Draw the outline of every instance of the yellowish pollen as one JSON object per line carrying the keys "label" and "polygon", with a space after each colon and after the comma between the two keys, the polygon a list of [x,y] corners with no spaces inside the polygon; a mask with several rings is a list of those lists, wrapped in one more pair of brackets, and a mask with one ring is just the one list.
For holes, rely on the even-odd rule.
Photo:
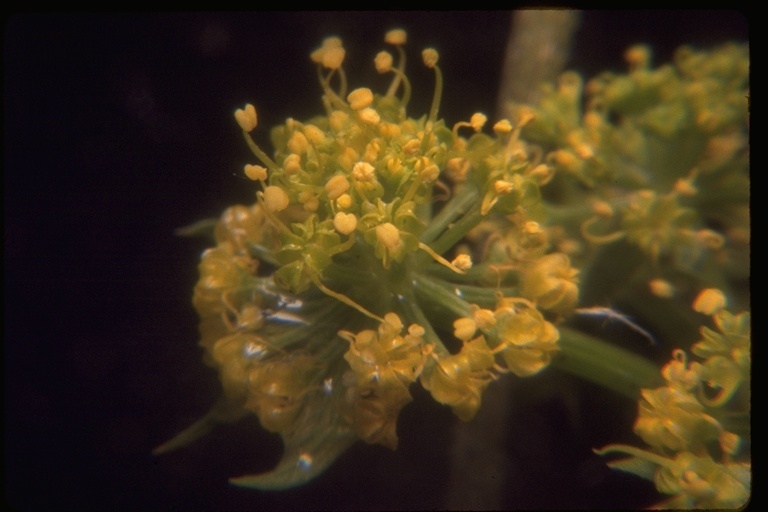
{"label": "yellowish pollen", "polygon": [[454,182],[459,183],[463,183],[466,179],[470,167],[470,163],[468,159],[460,157],[455,157],[448,160],[446,167],[448,177]]}
{"label": "yellowish pollen", "polygon": [[350,171],[355,163],[359,161],[360,159],[358,154],[351,146],[347,146],[339,157],[339,162],[345,170]]}
{"label": "yellowish pollen", "polygon": [[307,150],[309,146],[309,143],[306,137],[302,132],[296,131],[292,135],[287,144],[288,149],[293,153],[299,154],[304,154]]}
{"label": "yellowish pollen", "polygon": [[503,135],[511,132],[513,128],[509,120],[504,119],[494,124],[493,128],[494,132],[499,135]]}
{"label": "yellowish pollen", "polygon": [[419,176],[424,182],[429,183],[436,181],[440,173],[440,169],[434,164],[430,164],[423,169],[419,174]]}
{"label": "yellowish pollen", "polygon": [[368,88],[359,88],[349,93],[347,99],[351,108],[354,110],[360,110],[370,106],[373,101],[373,95],[372,91]]}
{"label": "yellowish pollen", "polygon": [[393,62],[393,58],[390,53],[385,51],[380,51],[376,56],[374,60],[375,65],[377,72],[382,73],[389,72],[392,68]]}
{"label": "yellowish pollen", "polygon": [[367,124],[373,125],[377,125],[380,121],[380,117],[378,113],[372,108],[364,108],[358,112],[358,117],[359,115],[360,120]]}
{"label": "yellowish pollen", "polygon": [[696,238],[699,243],[704,246],[710,249],[718,249],[722,247],[725,242],[724,237],[720,234],[712,230],[708,229],[702,229],[696,232]]}
{"label": "yellowish pollen", "polygon": [[713,315],[726,307],[726,298],[721,290],[713,288],[709,288],[701,291],[694,301],[693,308],[697,312],[708,315]]}
{"label": "yellowish pollen", "polygon": [[481,113],[476,113],[471,116],[470,123],[471,127],[478,132],[480,131],[487,121],[487,116]]}
{"label": "yellowish pollen", "polygon": [[656,296],[662,298],[669,298],[673,297],[675,291],[673,285],[667,281],[661,278],[657,278],[649,281],[649,288],[651,292]]}
{"label": "yellowish pollen", "polygon": [[410,139],[407,143],[403,145],[402,150],[406,155],[412,156],[419,152],[421,148],[421,141],[418,139]]}
{"label": "yellowish pollen", "polygon": [[377,160],[380,149],[380,145],[378,140],[374,140],[367,144],[365,150],[363,157],[363,161],[368,162],[374,162]]}
{"label": "yellowish pollen", "polygon": [[539,234],[543,232],[543,231],[539,223],[534,221],[528,221],[524,224],[523,229],[524,233],[531,235]]}
{"label": "yellowish pollen", "polygon": [[601,201],[597,200],[592,205],[592,209],[595,214],[601,217],[609,217],[613,216],[614,212],[613,208],[607,201]]}
{"label": "yellowish pollen", "polygon": [[308,191],[304,191],[299,194],[298,198],[301,203],[305,211],[310,212],[315,212],[319,207],[319,201],[318,197],[314,194]]}
{"label": "yellowish pollen", "polygon": [[385,34],[385,42],[389,44],[396,45],[402,45],[406,43],[407,39],[407,34],[405,30],[401,29],[392,29]]}
{"label": "yellowish pollen", "polygon": [[478,328],[484,331],[488,331],[494,327],[496,323],[496,319],[494,314],[492,310],[486,309],[478,309],[472,313],[472,317]]}
{"label": "yellowish pollen", "polygon": [[329,124],[330,128],[336,132],[341,131],[346,125],[349,119],[349,116],[346,112],[337,110],[332,112],[329,117]]}
{"label": "yellowish pollen", "polygon": [[325,139],[325,133],[321,129],[316,126],[312,125],[308,125],[304,127],[304,134],[309,141],[310,142],[315,145],[322,143]]}
{"label": "yellowish pollen", "polygon": [[329,198],[333,200],[337,199],[343,194],[350,188],[350,184],[346,177],[342,175],[338,174],[332,177],[326,184],[324,188],[327,193]]}
{"label": "yellowish pollen", "polygon": [[425,66],[431,69],[435,67],[437,63],[439,58],[439,54],[434,48],[428,48],[422,51],[422,58]]}
{"label": "yellowish pollen", "polygon": [[474,335],[477,330],[477,326],[474,320],[470,318],[459,318],[453,322],[454,332],[454,336],[459,339],[463,341],[469,341]]}
{"label": "yellowish pollen", "polygon": [[335,216],[333,221],[335,229],[341,234],[348,235],[352,233],[355,229],[357,225],[357,219],[355,215],[351,213],[338,212]]}
{"label": "yellowish pollen", "polygon": [[246,132],[251,132],[257,127],[257,114],[255,108],[252,104],[246,104],[244,109],[237,109],[235,112],[235,118],[240,127]]}
{"label": "yellowish pollen", "polygon": [[336,201],[336,204],[339,208],[346,209],[350,208],[352,205],[352,199],[350,195],[345,193],[338,197]]}
{"label": "yellowish pollen", "polygon": [[401,243],[399,229],[391,223],[384,223],[376,226],[375,231],[377,239],[384,247],[390,250],[394,250],[398,248]]}
{"label": "yellowish pollen", "polygon": [[401,136],[401,131],[399,125],[392,123],[388,122],[384,122],[380,124],[379,131],[380,135],[386,139],[390,139]]}
{"label": "yellowish pollen", "polygon": [[352,172],[352,176],[356,181],[363,182],[372,182],[375,178],[375,171],[374,167],[370,164],[366,162],[359,162],[354,165]]}
{"label": "yellowish pollen", "polygon": [[277,186],[267,186],[264,190],[263,195],[264,205],[267,210],[273,212],[278,212],[284,210],[289,204],[289,198],[286,192],[281,188]]}
{"label": "yellowish pollen", "polygon": [[293,175],[301,171],[301,159],[299,155],[295,154],[290,154],[283,160],[283,167],[287,175]]}
{"label": "yellowish pollen", "polygon": [[507,194],[511,193],[514,189],[514,184],[508,181],[500,180],[494,181],[494,190],[499,194]]}
{"label": "yellowish pollen", "polygon": [[310,54],[310,58],[315,62],[329,69],[336,69],[340,68],[345,56],[345,51],[342,45],[341,39],[337,37],[329,37],[324,40],[321,47],[317,49]]}
{"label": "yellowish pollen", "polygon": [[594,151],[592,147],[586,144],[579,144],[574,148],[578,156],[583,159],[588,159],[594,157]]}
{"label": "yellowish pollen", "polygon": [[248,178],[254,181],[265,181],[267,178],[267,168],[257,165],[250,164],[246,164],[244,168],[244,172]]}
{"label": "yellowish pollen", "polygon": [[451,263],[456,267],[463,271],[469,270],[472,266],[472,260],[470,254],[460,254],[455,257]]}
{"label": "yellowish pollen", "polygon": [[692,180],[680,178],[676,182],[674,186],[674,191],[679,194],[683,196],[688,196],[688,197],[696,195],[698,191],[696,187],[693,185]]}

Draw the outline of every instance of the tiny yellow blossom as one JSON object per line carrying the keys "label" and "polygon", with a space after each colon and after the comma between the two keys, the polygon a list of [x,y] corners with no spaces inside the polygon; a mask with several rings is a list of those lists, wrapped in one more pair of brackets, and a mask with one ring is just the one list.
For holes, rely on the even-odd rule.
{"label": "tiny yellow blossom", "polygon": [[345,112],[340,110],[337,110],[332,112],[329,116],[329,125],[334,132],[339,132],[344,129],[349,119],[349,115]]}
{"label": "tiny yellow blossom", "polygon": [[675,290],[673,285],[667,281],[661,278],[657,278],[649,281],[649,288],[651,292],[658,297],[663,298],[670,298],[674,296]]}
{"label": "tiny yellow blossom", "polygon": [[248,178],[254,181],[265,181],[267,178],[267,169],[262,166],[250,164],[246,164],[244,168],[244,172]]}
{"label": "tiny yellow blossom", "polygon": [[245,109],[237,109],[235,112],[235,118],[239,126],[246,132],[251,132],[257,127],[257,114],[255,108],[252,104],[246,104]]}
{"label": "tiny yellow blossom", "polygon": [[327,182],[324,188],[328,195],[331,200],[336,200],[350,188],[350,184],[346,177],[340,174],[336,174]]}
{"label": "tiny yellow blossom", "polygon": [[503,119],[494,124],[493,128],[494,132],[499,135],[503,135],[511,132],[513,128],[509,120]]}
{"label": "tiny yellow blossom", "polygon": [[370,182],[375,180],[375,171],[374,167],[370,164],[366,162],[359,162],[354,165],[352,172],[352,176],[354,180],[361,182]]}
{"label": "tiny yellow blossom", "polygon": [[478,132],[480,131],[487,121],[487,116],[481,113],[476,113],[471,116],[470,120],[470,124],[473,129]]}
{"label": "tiny yellow blossom", "polygon": [[380,51],[376,56],[374,61],[377,72],[382,73],[386,73],[392,69],[393,62],[393,58],[390,53],[385,51]]}
{"label": "tiny yellow blossom", "polygon": [[289,198],[286,192],[281,188],[277,186],[267,186],[264,190],[263,195],[264,205],[267,211],[278,212],[283,210],[289,206]]}
{"label": "tiny yellow blossom", "polygon": [[349,93],[347,99],[351,108],[354,110],[360,110],[370,106],[373,101],[373,95],[372,91],[368,88],[359,88]]}
{"label": "tiny yellow blossom", "polygon": [[401,29],[392,29],[385,34],[385,42],[389,44],[396,45],[402,45],[406,43],[407,39],[407,34],[405,30]]}
{"label": "tiny yellow blossom", "polygon": [[479,308],[472,311],[472,317],[475,322],[480,330],[487,332],[491,330],[495,326],[496,322],[496,318],[493,311],[486,309],[481,309]]}
{"label": "tiny yellow blossom", "polygon": [[374,109],[369,107],[358,111],[358,115],[361,121],[367,124],[373,125],[377,125],[380,121],[380,115]]}
{"label": "tiny yellow blossom", "polygon": [[336,199],[336,206],[342,209],[347,209],[351,207],[353,203],[351,196],[348,194],[344,193]]}
{"label": "tiny yellow blossom", "polygon": [[293,153],[300,155],[306,153],[309,146],[309,143],[306,136],[301,131],[295,131],[291,136],[287,144],[288,149]]}
{"label": "tiny yellow blossom", "polygon": [[470,254],[459,254],[451,261],[452,265],[464,271],[469,270],[472,266],[472,260]]}
{"label": "tiny yellow blossom", "polygon": [[301,171],[301,158],[298,154],[292,153],[285,158],[283,162],[283,167],[286,174],[290,176],[295,174]]}
{"label": "tiny yellow blossom", "polygon": [[398,250],[401,244],[400,233],[396,226],[387,222],[388,223],[381,224],[376,227],[376,238],[387,250],[392,251]]}
{"label": "tiny yellow blossom", "polygon": [[312,52],[310,56],[313,61],[329,69],[337,69],[341,67],[345,56],[345,51],[342,45],[341,39],[337,37],[329,37],[324,40],[321,47]]}
{"label": "tiny yellow blossom", "polygon": [[712,315],[725,308],[726,306],[726,298],[722,291],[718,289],[710,288],[701,291],[694,301],[692,308],[697,312],[708,315]]}
{"label": "tiny yellow blossom", "polygon": [[431,69],[435,67],[437,63],[439,58],[439,54],[434,48],[428,48],[422,51],[422,58],[424,63],[427,67]]}
{"label": "tiny yellow blossom", "polygon": [[493,185],[495,191],[499,194],[507,194],[511,193],[514,189],[514,184],[508,181],[500,180],[496,180]]}
{"label": "tiny yellow blossom", "polygon": [[326,137],[324,132],[316,126],[311,124],[304,127],[304,134],[309,142],[315,145],[320,144],[324,142]]}
{"label": "tiny yellow blossom", "polygon": [[344,235],[348,235],[352,233],[355,229],[357,225],[357,219],[355,215],[351,213],[338,212],[335,216],[333,221],[335,229]]}
{"label": "tiny yellow blossom", "polygon": [[462,317],[455,320],[453,324],[455,337],[463,341],[468,341],[473,338],[477,330],[477,326],[474,320],[470,318]]}

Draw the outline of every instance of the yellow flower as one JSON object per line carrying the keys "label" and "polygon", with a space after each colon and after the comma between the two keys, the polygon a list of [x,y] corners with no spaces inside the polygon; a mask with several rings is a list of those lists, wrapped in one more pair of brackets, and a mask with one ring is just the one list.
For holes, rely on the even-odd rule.
{"label": "yellow flower", "polygon": [[494,358],[483,336],[464,343],[461,350],[458,354],[442,357],[438,360],[427,378],[422,377],[422,383],[425,389],[429,390],[436,401],[452,407],[454,413],[463,421],[469,421],[474,417],[480,406],[482,393],[495,376],[490,371],[494,364]]}
{"label": "yellow flower", "polygon": [[539,372],[549,364],[553,353],[559,350],[557,343],[559,337],[559,333],[555,326],[546,320],[538,310],[527,307],[516,310],[510,307],[502,307],[497,309],[494,315],[496,320],[495,330],[502,344],[503,350],[501,354],[505,361],[507,368],[519,376],[528,376]]}
{"label": "yellow flower", "polygon": [[663,387],[652,390],[648,389],[641,390],[642,398],[639,404],[639,413],[633,430],[648,444],[654,447],[676,451],[701,447],[706,442],[718,439],[721,428],[716,420],[704,412],[704,407],[695,396],[680,387]]}
{"label": "yellow flower", "polygon": [[535,302],[538,307],[558,313],[566,313],[573,309],[578,301],[578,270],[573,268],[570,263],[570,259],[563,253],[554,253],[540,257],[529,267],[525,269],[523,276],[521,290],[523,296]]}

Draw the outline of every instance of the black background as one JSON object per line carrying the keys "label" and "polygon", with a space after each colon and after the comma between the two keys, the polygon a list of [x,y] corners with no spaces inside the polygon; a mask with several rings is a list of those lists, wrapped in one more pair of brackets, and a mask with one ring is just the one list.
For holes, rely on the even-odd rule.
{"label": "black background", "polygon": [[[191,293],[205,241],[175,237],[174,230],[193,221],[218,215],[228,204],[253,202],[254,188],[242,175],[243,164],[252,160],[232,116],[234,109],[252,101],[259,111],[258,141],[269,148],[266,129],[290,116],[302,120],[321,112],[315,68],[307,56],[329,34],[344,39],[351,86],[386,87],[373,69],[372,58],[382,48],[386,29],[406,27],[414,95],[408,111],[416,118],[430,108],[433,78],[420,64],[419,50],[431,45],[440,52],[445,84],[441,113],[451,125],[477,111],[492,113],[511,16],[504,12],[403,12],[196,13],[172,14],[17,14],[6,19],[3,44],[5,264],[5,500],[15,509],[90,510],[445,509],[453,415],[414,386],[415,401],[400,415],[400,447],[395,453],[379,446],[355,445],[325,474],[305,487],[280,493],[264,493],[230,487],[226,478],[270,469],[280,456],[279,439],[260,430],[255,419],[225,427],[188,449],[155,459],[149,451],[206,412],[219,393],[217,375],[201,362]],[[649,505],[657,499],[649,483],[608,471],[589,449],[613,441],[636,442],[630,433],[636,405],[563,375],[546,374],[515,384],[508,445],[509,479],[505,508],[635,508]],[[747,20],[740,12],[631,11],[586,11],[567,67],[591,76],[601,69],[623,70],[622,52],[630,43],[649,42],[659,62],[667,61],[678,44],[709,45],[734,39],[747,41]]]}

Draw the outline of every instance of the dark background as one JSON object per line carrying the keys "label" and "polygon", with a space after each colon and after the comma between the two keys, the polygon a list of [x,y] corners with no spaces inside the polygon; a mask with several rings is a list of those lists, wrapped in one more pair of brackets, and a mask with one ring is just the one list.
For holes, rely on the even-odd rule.
{"label": "dark background", "polygon": [[[415,85],[409,112],[416,118],[430,108],[433,78],[420,64],[420,49],[431,45],[440,52],[445,84],[441,113],[451,125],[477,111],[494,112],[500,68],[510,26],[509,12],[354,12],[127,14],[20,14],[6,18],[3,46],[5,284],[5,501],[17,510],[445,509],[453,415],[414,386],[415,401],[401,413],[399,450],[356,444],[322,477],[302,488],[279,493],[264,493],[231,487],[226,478],[270,469],[280,457],[279,439],[262,431],[254,419],[225,427],[188,449],[155,459],[149,452],[206,412],[219,394],[217,376],[201,362],[191,298],[199,256],[207,241],[175,237],[174,230],[193,221],[218,215],[228,204],[253,202],[254,188],[241,174],[244,163],[252,161],[231,113],[249,101],[259,110],[258,141],[268,148],[266,129],[290,116],[301,120],[321,112],[315,68],[307,56],[327,35],[339,35],[345,43],[350,86],[385,84],[371,66],[386,30],[397,26],[408,29],[409,74]],[[633,508],[646,506],[658,499],[647,482],[608,471],[590,450],[611,441],[630,442],[636,404],[563,375],[546,374],[514,384],[508,442],[509,480],[505,508]],[[623,70],[622,51],[630,44],[647,41],[654,47],[657,63],[667,61],[678,44],[709,45],[734,39],[747,41],[747,20],[740,12],[631,11],[586,11],[568,65],[590,77],[602,69]]]}

